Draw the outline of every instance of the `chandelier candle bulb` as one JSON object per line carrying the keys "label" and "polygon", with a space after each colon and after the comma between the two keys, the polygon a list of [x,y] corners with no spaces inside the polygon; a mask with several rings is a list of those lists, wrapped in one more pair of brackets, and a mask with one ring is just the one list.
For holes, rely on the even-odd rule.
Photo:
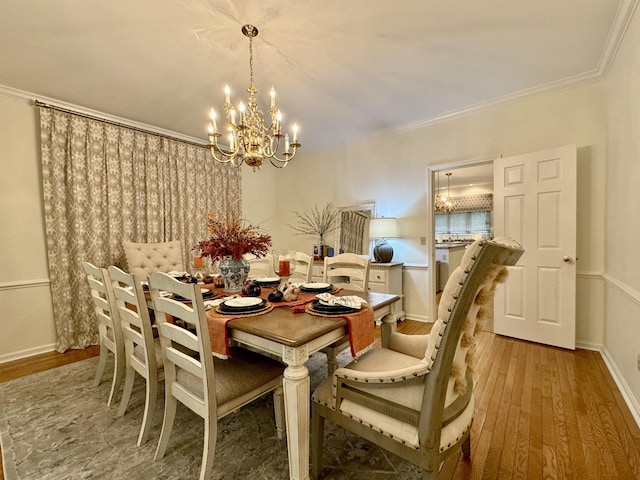
{"label": "chandelier candle bulb", "polygon": [[275,107],[275,97],[276,93],[274,87],[272,86],[270,91],[271,103],[271,107]]}
{"label": "chandelier candle bulb", "polygon": [[225,96],[225,104],[230,105],[230,88],[228,84],[225,84],[224,90]]}
{"label": "chandelier candle bulb", "polygon": [[298,137],[298,128],[297,124],[294,123],[292,128],[293,132],[293,143],[297,143]]}

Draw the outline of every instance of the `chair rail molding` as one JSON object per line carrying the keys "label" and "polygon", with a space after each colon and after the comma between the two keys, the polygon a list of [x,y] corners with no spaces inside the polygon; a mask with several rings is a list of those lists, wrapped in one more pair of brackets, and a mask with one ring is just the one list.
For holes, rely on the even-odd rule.
{"label": "chair rail molding", "polygon": [[5,282],[0,282],[0,291],[16,289],[49,286],[50,284],[50,278],[42,278],[40,279],[35,279],[21,280]]}

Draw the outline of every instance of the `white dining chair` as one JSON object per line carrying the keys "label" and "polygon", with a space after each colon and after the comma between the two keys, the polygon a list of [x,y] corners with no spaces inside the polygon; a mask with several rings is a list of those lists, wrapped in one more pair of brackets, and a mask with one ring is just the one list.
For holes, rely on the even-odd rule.
{"label": "white dining chair", "polygon": [[107,275],[112,285],[116,302],[116,306],[121,323],[124,340],[126,365],[126,371],[124,387],[120,404],[116,416],[124,415],[129,403],[137,373],[145,380],[145,404],[140,431],[136,445],[140,446],[146,442],[150,431],[157,401],[158,382],[163,370],[162,356],[159,342],[154,340],[151,321],[142,284],[131,275],[114,266],[110,266],[107,270]]}
{"label": "white dining chair", "polygon": [[331,257],[325,257],[323,278],[325,283],[330,283],[339,288],[343,288],[351,290],[368,291],[369,273],[370,265],[371,261],[369,256],[358,255],[351,253],[344,253]]}
{"label": "white dining chair", "polygon": [[[370,263],[370,257],[349,253],[344,253],[331,257],[325,257],[323,278],[325,283],[331,283],[334,287],[367,292],[368,288]],[[338,367],[337,356],[340,352],[349,348],[349,340],[348,336],[344,336],[321,351],[327,355],[328,371],[330,376]]]}
{"label": "white dining chair", "polygon": [[106,269],[97,267],[89,262],[83,262],[83,268],[88,282],[95,311],[98,321],[99,343],[99,358],[93,387],[99,386],[104,373],[109,352],[114,355],[114,362],[112,382],[107,404],[111,406],[124,378],[126,361],[123,337],[120,321],[116,309],[115,299],[112,287],[108,280]]}
{"label": "white dining chair", "polygon": [[291,270],[291,274],[289,278],[290,281],[303,282],[307,283],[311,282],[313,263],[313,257],[304,253],[304,252],[297,251],[284,257],[288,259],[292,262]]}
{"label": "white dining chair", "polygon": [[[161,434],[154,458],[158,460],[165,456],[176,415],[178,401],[204,419],[204,444],[200,475],[201,480],[210,478],[213,466],[217,432],[217,420],[231,413],[269,392],[274,392],[274,405],[278,438],[284,437],[284,404],[282,384],[284,365],[277,361],[240,347],[231,347],[229,359],[223,360],[213,357],[201,289],[198,285],[182,283],[162,273],[152,273],[149,278],[150,287],[164,360],[165,376],[165,407]],[[161,294],[162,290],[187,299],[189,303],[180,302]],[[169,318],[181,321],[191,327],[191,331],[170,322]],[[199,355],[195,358],[184,353],[183,349],[196,350]]]}
{"label": "white dining chair", "polygon": [[246,254],[242,257],[250,263],[249,278],[254,279],[273,277],[275,275],[273,259],[273,255],[271,253],[267,253],[264,257],[259,258],[251,254]]}

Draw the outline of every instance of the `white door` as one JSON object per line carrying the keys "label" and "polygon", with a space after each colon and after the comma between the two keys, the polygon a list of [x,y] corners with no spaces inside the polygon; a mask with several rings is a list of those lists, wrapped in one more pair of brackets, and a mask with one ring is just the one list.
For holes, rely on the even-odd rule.
{"label": "white door", "polygon": [[572,145],[553,149],[497,159],[494,163],[494,236],[508,236],[519,242],[526,251],[516,266],[510,267],[508,281],[495,292],[494,331],[498,334],[571,349],[575,349],[576,229],[576,146]]}

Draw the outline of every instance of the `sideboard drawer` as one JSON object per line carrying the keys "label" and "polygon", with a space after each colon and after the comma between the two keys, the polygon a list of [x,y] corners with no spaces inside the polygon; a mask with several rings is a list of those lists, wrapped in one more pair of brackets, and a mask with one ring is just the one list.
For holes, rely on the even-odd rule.
{"label": "sideboard drawer", "polygon": [[385,270],[370,270],[369,275],[369,282],[372,283],[381,283],[385,284],[387,281],[387,273],[389,273]]}

